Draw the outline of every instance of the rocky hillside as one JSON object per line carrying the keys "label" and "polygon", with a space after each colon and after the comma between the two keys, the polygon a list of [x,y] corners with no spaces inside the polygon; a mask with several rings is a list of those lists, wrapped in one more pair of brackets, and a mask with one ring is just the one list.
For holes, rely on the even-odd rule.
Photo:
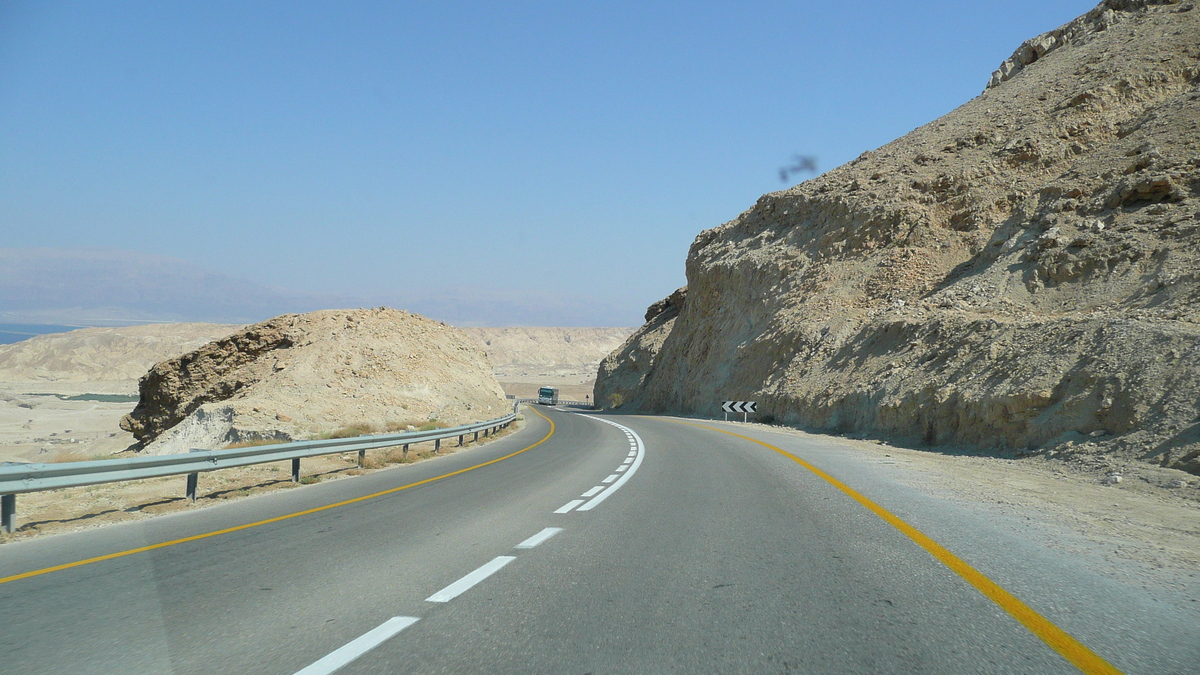
{"label": "rocky hillside", "polygon": [[239,327],[234,325],[202,323],[180,324],[152,324],[113,328],[85,328],[68,332],[36,336],[20,342],[0,346],[0,382],[66,381],[95,382],[135,381],[156,363],[198,348],[212,340],[227,336]]}
{"label": "rocky hillside", "polygon": [[307,438],[353,425],[401,425],[433,419],[453,425],[498,417],[510,408],[485,356],[474,341],[456,328],[407,312],[381,308],[370,310],[328,310],[304,314],[288,314],[244,329],[184,355],[155,365],[140,381],[140,402],[120,423],[152,453],[186,452],[191,447],[215,447],[242,440]]}
{"label": "rocky hillside", "polygon": [[497,376],[501,379],[544,376],[593,376],[601,360],[626,340],[635,329],[627,328],[486,327],[462,329],[464,333],[474,338],[486,351]]}
{"label": "rocky hillside", "polygon": [[767,196],[728,224],[700,233],[687,255],[687,297],[657,315],[600,366],[596,399],[639,410],[715,414],[722,399],[757,399],[762,415],[811,428],[871,432],[931,445],[952,444],[1014,454],[1037,451],[1103,467],[1139,460],[1200,473],[1200,12],[1191,3],[1145,0],[1107,0],[1085,16],[1026,43],[1001,65],[982,94],[949,114],[818,178]]}

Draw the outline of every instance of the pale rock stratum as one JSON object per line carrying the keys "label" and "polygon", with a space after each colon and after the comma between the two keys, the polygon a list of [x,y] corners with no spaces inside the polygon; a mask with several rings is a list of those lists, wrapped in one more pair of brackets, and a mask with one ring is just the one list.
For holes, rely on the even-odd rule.
{"label": "pale rock stratum", "polygon": [[920,444],[956,446],[1010,455],[1035,452],[1103,466],[1138,460],[1200,474],[1200,19],[1193,3],[1108,0],[1078,20],[1025,44],[1001,67],[982,94],[942,117],[815,179],[763,197],[739,218],[698,235],[687,256],[687,295],[676,315],[658,314],[601,364],[596,385],[597,400],[631,410],[716,415],[722,400],[757,400],[762,416],[814,429],[880,434]]}
{"label": "pale rock stratum", "polygon": [[476,342],[452,326],[403,311],[383,308],[362,310],[326,310],[304,314],[287,314],[246,328],[179,357],[156,364],[139,382],[140,403],[121,423],[152,455],[186,452],[191,448],[211,448],[234,442],[307,438],[357,425],[373,428],[434,420],[451,425],[497,418],[511,409],[485,355]]}

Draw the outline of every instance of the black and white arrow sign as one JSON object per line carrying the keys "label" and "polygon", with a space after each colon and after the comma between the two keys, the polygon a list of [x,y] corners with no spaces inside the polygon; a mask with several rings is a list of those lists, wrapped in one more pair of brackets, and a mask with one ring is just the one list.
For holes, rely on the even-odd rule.
{"label": "black and white arrow sign", "polygon": [[752,401],[725,401],[722,405],[723,412],[738,412],[743,413],[756,412],[756,402]]}

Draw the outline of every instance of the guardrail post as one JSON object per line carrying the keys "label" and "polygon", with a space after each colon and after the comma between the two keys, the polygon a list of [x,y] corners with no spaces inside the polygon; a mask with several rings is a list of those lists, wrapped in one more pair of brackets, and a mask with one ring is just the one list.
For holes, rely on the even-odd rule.
{"label": "guardrail post", "polygon": [[361,469],[364,465],[365,461],[365,456],[366,450],[361,448],[358,452],[357,461],[357,467]]}
{"label": "guardrail post", "polygon": [[459,435],[458,438],[458,446],[460,447],[464,445],[464,436],[466,435]]}
{"label": "guardrail post", "polygon": [[475,431],[474,434],[474,442],[478,442],[479,438],[479,431]]}
{"label": "guardrail post", "polygon": [[440,438],[435,440],[435,453],[440,451],[440,446],[441,440]]}
{"label": "guardrail post", "polygon": [[5,494],[0,497],[0,526],[6,534],[11,534],[15,531],[16,509],[16,494]]}
{"label": "guardrail post", "polygon": [[290,461],[292,462],[291,469],[291,478],[292,482],[297,483],[300,481],[300,458],[294,458]]}
{"label": "guardrail post", "polygon": [[198,484],[198,473],[191,473],[187,475],[185,495],[191,502],[195,502]]}
{"label": "guardrail post", "polygon": [[409,444],[403,444],[402,449],[402,454],[404,458],[407,458],[407,455],[409,451]]}

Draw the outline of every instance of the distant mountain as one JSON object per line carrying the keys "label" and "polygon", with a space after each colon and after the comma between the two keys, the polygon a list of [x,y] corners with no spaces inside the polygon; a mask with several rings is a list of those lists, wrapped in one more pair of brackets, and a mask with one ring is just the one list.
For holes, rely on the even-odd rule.
{"label": "distant mountain", "polygon": [[624,309],[572,292],[453,287],[433,290],[404,290],[367,296],[303,293],[217,273],[181,259],[136,251],[102,248],[0,248],[0,324],[53,324],[77,326],[117,326],[138,323],[183,322],[254,323],[288,312],[307,312],[320,309],[386,306],[404,309],[460,326],[599,326],[636,324],[637,317]]}

